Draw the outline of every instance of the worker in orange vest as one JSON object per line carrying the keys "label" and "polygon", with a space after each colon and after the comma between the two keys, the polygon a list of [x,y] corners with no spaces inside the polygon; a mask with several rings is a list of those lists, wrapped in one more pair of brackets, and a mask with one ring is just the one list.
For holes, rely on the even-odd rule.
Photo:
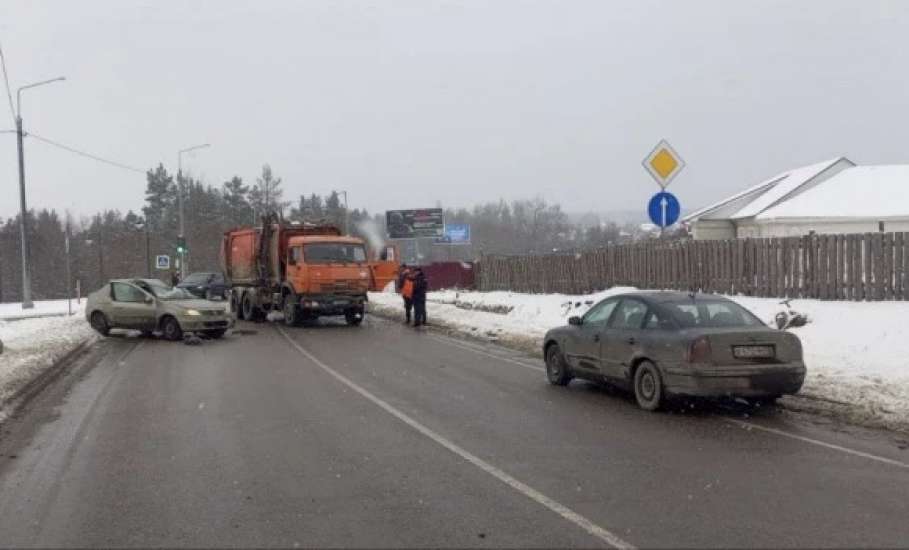
{"label": "worker in orange vest", "polygon": [[404,302],[405,314],[405,323],[410,325],[411,319],[411,314],[413,306],[413,294],[414,284],[412,271],[406,264],[402,264],[398,279],[398,288]]}

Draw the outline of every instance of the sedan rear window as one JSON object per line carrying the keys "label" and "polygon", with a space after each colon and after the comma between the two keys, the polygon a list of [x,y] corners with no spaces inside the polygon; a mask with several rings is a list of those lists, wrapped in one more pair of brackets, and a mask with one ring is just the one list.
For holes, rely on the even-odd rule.
{"label": "sedan rear window", "polygon": [[735,327],[745,327],[758,326],[763,324],[759,319],[743,307],[731,301],[720,301],[694,300],[690,302],[671,302],[662,304],[670,313],[679,325],[683,328],[696,328],[701,327],[712,328]]}

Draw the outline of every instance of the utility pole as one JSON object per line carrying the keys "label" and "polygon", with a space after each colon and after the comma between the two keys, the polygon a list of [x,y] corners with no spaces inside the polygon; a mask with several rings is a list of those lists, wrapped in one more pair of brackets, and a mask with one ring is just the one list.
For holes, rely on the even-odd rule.
{"label": "utility pole", "polygon": [[66,267],[66,294],[68,305],[68,315],[72,316],[71,295],[71,266],[70,243],[70,228],[68,219],[65,230],[65,240],[64,245],[65,245]]}
{"label": "utility pole", "polygon": [[31,290],[29,264],[27,218],[27,211],[25,181],[24,148],[23,139],[24,135],[21,111],[21,94],[23,90],[66,79],[63,76],[20,87],[17,91],[16,116],[16,125],[18,156],[20,207],[20,242],[22,270],[22,309],[30,309],[34,307],[31,296]]}
{"label": "utility pole", "polygon": [[22,291],[21,296],[22,300],[21,309],[30,309],[34,307],[31,297],[30,275],[29,270],[28,254],[27,221],[27,211],[25,185],[24,160],[23,137],[23,131],[22,118],[17,114],[16,121],[19,179],[20,205],[20,239],[22,282]]}
{"label": "utility pole", "polygon": [[[178,151],[177,193],[178,199],[179,223],[179,240],[185,239],[184,191],[182,173],[182,154],[199,149],[210,147],[210,144],[206,143],[182,149]],[[181,276],[181,280],[185,278],[187,273],[185,248],[179,251]]]}

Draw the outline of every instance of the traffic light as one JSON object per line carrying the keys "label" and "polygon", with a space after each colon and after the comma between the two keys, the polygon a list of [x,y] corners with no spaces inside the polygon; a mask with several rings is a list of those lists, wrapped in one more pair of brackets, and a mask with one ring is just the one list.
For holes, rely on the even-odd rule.
{"label": "traffic light", "polygon": [[181,236],[179,236],[177,240],[177,252],[180,254],[185,254],[187,251],[186,242],[185,237]]}

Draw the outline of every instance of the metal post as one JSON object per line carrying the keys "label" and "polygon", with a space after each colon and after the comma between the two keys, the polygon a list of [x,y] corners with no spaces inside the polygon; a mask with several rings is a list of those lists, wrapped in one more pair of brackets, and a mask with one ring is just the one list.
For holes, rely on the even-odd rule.
{"label": "metal post", "polygon": [[71,302],[72,298],[71,289],[71,267],[70,244],[69,225],[68,222],[65,232],[65,238],[66,272],[66,293],[68,305],[68,315],[72,316],[72,309]]}
{"label": "metal post", "polygon": [[99,275],[100,277],[99,284],[103,286],[105,283],[105,277],[104,270],[102,238],[103,234],[102,229],[103,221],[103,217],[99,214],[98,221],[98,240],[99,266]]}
{"label": "metal post", "polygon": [[146,260],[147,274],[148,278],[152,278],[152,268],[150,250],[150,233],[148,229],[148,225],[146,223],[145,228],[145,240],[146,256]]}
{"label": "metal post", "polygon": [[[182,179],[182,155],[183,151],[181,149],[178,153],[177,193],[178,197],[179,223],[179,239],[185,241],[185,231],[184,202],[183,195],[184,191]],[[185,278],[186,274],[185,261],[185,245],[179,252],[181,280]]]}
{"label": "metal post", "polygon": [[25,186],[23,130],[22,120],[21,116],[16,116],[16,124],[18,155],[20,203],[20,239],[22,279],[22,309],[30,309],[34,307],[31,297],[30,277],[28,257],[27,212]]}

